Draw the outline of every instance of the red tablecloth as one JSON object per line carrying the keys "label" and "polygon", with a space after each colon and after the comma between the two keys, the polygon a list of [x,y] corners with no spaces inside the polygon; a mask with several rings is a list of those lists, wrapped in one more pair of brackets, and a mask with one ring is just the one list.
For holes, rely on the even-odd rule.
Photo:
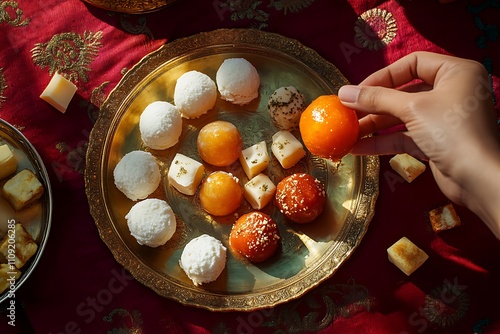
{"label": "red tablecloth", "polygon": [[[298,40],[338,67],[350,82],[356,83],[372,72],[415,50],[427,50],[474,59],[484,64],[490,73],[498,111],[500,95],[500,4],[498,0],[458,1],[444,6],[433,0],[346,1],[320,0],[275,1],[239,0],[181,0],[158,12],[139,15],[127,15],[95,8],[77,0],[46,0],[42,1],[0,0],[0,117],[19,128],[38,150],[49,172],[54,196],[54,213],[51,233],[44,255],[33,274],[17,293],[16,328],[8,326],[6,312],[0,314],[0,333],[297,333],[308,332],[371,333],[500,333],[500,244],[480,220],[465,208],[456,207],[464,226],[441,234],[432,231],[426,217],[427,211],[448,202],[427,171],[411,184],[395,178],[388,164],[388,157],[381,157],[380,191],[375,214],[367,233],[352,257],[328,280],[302,297],[269,310],[219,313],[186,306],[162,297],[136,281],[116,261],[100,237],[89,211],[84,185],[85,154],[90,132],[105,98],[126,72],[146,54],[175,39],[220,28],[255,28],[278,33]],[[387,260],[386,249],[402,236],[407,236],[431,256],[424,266],[408,277]],[[64,115],[38,98],[56,69],[78,85],[78,91]],[[360,16],[370,25],[363,25]]]}

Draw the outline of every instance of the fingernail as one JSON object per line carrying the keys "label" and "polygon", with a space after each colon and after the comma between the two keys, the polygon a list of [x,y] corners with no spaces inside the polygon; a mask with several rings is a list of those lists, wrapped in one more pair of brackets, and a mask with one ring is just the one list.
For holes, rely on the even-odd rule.
{"label": "fingernail", "polygon": [[345,85],[340,88],[338,92],[339,99],[344,102],[351,103],[356,103],[360,92],[360,88],[359,86],[351,85]]}

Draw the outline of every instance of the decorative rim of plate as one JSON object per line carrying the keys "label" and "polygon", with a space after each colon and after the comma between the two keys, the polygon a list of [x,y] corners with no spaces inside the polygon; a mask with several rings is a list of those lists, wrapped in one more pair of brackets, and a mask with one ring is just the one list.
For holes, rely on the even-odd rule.
{"label": "decorative rim of plate", "polygon": [[[31,163],[36,170],[36,173],[42,178],[40,180],[44,187],[44,196],[46,196],[47,205],[46,212],[46,220],[44,225],[40,230],[40,241],[37,243],[38,247],[36,253],[29,261],[26,268],[23,267],[22,273],[20,277],[16,282],[14,292],[17,291],[28,278],[36,267],[43,253],[48,240],[52,222],[53,201],[52,192],[50,181],[46,168],[38,152],[26,137],[16,128],[5,120],[0,119],[0,129],[6,132],[10,136],[18,141],[19,145],[23,148]],[[9,298],[9,291],[7,290],[0,295],[0,304]]]}
{"label": "decorative rim of plate", "polygon": [[96,7],[107,10],[129,14],[141,14],[148,13],[160,10],[167,6],[172,4],[178,0],[136,0],[130,1],[108,0],[82,0],[85,2]]}
{"label": "decorative rim of plate", "polygon": [[375,205],[379,190],[379,158],[374,156],[361,157],[364,176],[363,182],[360,186],[359,210],[353,214],[352,224],[356,224],[357,228],[349,232],[335,250],[335,255],[324,260],[320,268],[299,281],[291,280],[290,284],[270,294],[257,291],[249,294],[224,295],[198,289],[187,289],[178,282],[166,280],[160,273],[145,266],[134,254],[130,254],[129,249],[120,237],[109,217],[102,199],[104,189],[101,183],[101,155],[105,146],[109,127],[114,122],[114,114],[120,107],[129,90],[138,85],[145,76],[153,71],[167,60],[172,60],[196,49],[224,45],[256,45],[282,53],[303,63],[332,85],[336,90],[348,82],[335,66],[324,59],[315,51],[305,46],[296,40],[277,34],[253,29],[221,29],[208,32],[204,32],[170,42],[142,58],[138,63],[127,72],[102,105],[99,117],[91,133],[86,158],[85,185],[91,213],[97,226],[101,239],[105,242],[117,261],[128,270],[140,282],[149,287],[160,295],[177,301],[185,305],[198,307],[214,311],[250,311],[261,308],[272,307],[290,300],[298,298],[330,277],[351,254],[361,241],[373,217]]}

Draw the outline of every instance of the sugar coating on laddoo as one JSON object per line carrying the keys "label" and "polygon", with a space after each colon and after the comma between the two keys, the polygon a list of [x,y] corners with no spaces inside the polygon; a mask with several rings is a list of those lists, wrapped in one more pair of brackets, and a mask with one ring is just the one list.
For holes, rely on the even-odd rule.
{"label": "sugar coating on laddoo", "polygon": [[130,199],[134,201],[145,198],[155,191],[160,184],[161,178],[159,167],[155,158],[151,153],[139,150],[135,150],[128,153],[120,160],[114,169],[113,173],[115,186]]}
{"label": "sugar coating on laddoo", "polygon": [[224,269],[226,264],[226,249],[220,240],[206,234],[200,236],[191,240],[185,247],[182,253],[179,261],[179,265],[196,286],[214,281],[217,279]]}
{"label": "sugar coating on laddoo", "polygon": [[162,245],[172,238],[176,230],[176,220],[174,212],[168,203],[163,200],[151,198],[152,199],[146,199],[135,204],[130,210],[126,216],[127,224],[131,234],[137,241],[140,245],[144,245],[152,247],[157,247]]}
{"label": "sugar coating on laddoo", "polygon": [[188,118],[197,118],[206,113],[215,106],[217,98],[217,87],[214,81],[207,75],[201,72],[193,70],[182,74],[177,80],[174,92],[174,103],[179,109],[183,117]]}
{"label": "sugar coating on laddoo", "polygon": [[178,108],[170,103],[163,101],[155,101],[148,105],[141,114],[139,122],[139,128],[142,140],[146,146],[156,150],[161,150],[169,148],[173,146],[177,143],[182,132],[182,117]]}
{"label": "sugar coating on laddoo", "polygon": [[216,74],[216,83],[222,99],[238,105],[243,105],[248,103],[257,97],[259,93],[260,81],[260,77],[255,67],[247,60],[243,58],[228,58],[223,61]]}

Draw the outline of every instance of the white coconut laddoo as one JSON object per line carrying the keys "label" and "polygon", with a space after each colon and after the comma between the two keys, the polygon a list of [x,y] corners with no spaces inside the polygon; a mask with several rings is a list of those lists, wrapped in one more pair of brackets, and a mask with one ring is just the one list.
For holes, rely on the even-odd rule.
{"label": "white coconut laddoo", "polygon": [[205,234],[193,239],[186,245],[181,255],[179,262],[180,266],[196,286],[214,281],[217,279],[226,266],[226,249],[219,240],[206,234]]}
{"label": "white coconut laddoo", "polygon": [[298,128],[301,115],[307,106],[305,100],[304,95],[293,86],[287,86],[285,87],[281,87],[275,90],[271,95],[268,101],[268,111],[275,124],[281,129],[291,131]]}
{"label": "white coconut laddoo", "polygon": [[158,187],[161,180],[160,170],[155,158],[151,153],[139,150],[135,150],[128,153],[120,160],[114,169],[113,173],[115,186],[130,199],[134,201],[145,198],[155,191]]}
{"label": "white coconut laddoo", "polygon": [[258,96],[260,84],[260,77],[255,67],[250,62],[243,58],[228,58],[223,61],[216,74],[216,83],[222,99],[238,105],[243,105],[248,103]]}
{"label": "white coconut laddoo", "polygon": [[206,113],[215,106],[217,98],[217,88],[215,82],[207,75],[198,71],[193,70],[183,74],[177,79],[174,91],[174,105],[179,108],[182,116],[186,118],[197,118]]}
{"label": "white coconut laddoo", "polygon": [[137,203],[133,206],[125,217],[131,234],[137,241],[140,245],[144,245],[152,247],[157,247],[163,245],[172,238],[176,230],[176,219],[173,211],[166,201],[152,198],[150,199],[146,199]]}
{"label": "white coconut laddoo", "polygon": [[140,117],[139,126],[141,137],[145,145],[156,150],[162,150],[173,146],[177,143],[182,132],[182,117],[178,108],[172,104],[164,101],[156,101],[151,103],[145,108]]}

